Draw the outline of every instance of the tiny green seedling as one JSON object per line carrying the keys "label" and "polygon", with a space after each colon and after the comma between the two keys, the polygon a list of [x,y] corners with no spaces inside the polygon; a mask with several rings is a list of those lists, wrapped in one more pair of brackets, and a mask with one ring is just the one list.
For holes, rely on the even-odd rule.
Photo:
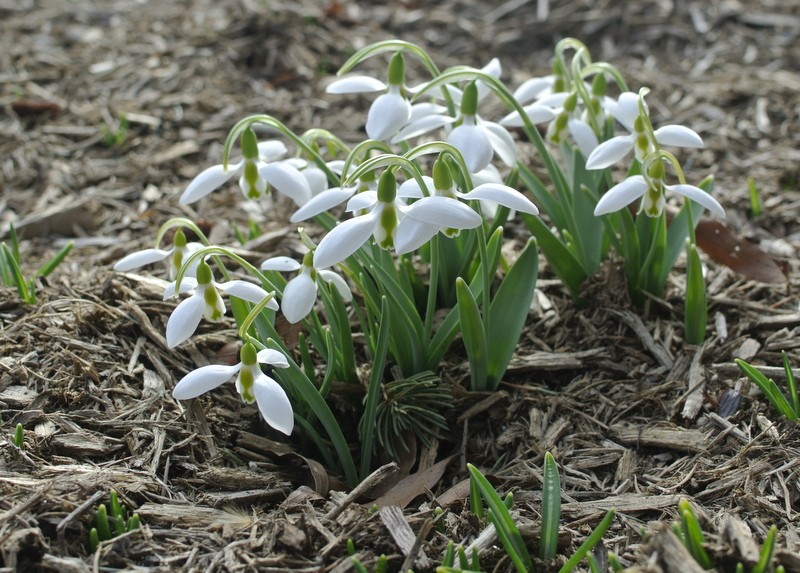
{"label": "tiny green seedling", "polygon": [[35,304],[37,300],[36,293],[36,279],[49,275],[64,259],[75,245],[71,241],[66,245],[48,262],[38,269],[30,279],[26,279],[21,271],[20,260],[19,241],[14,225],[9,225],[9,243],[4,242],[0,244],[0,281],[6,286],[14,286],[18,290],[21,300],[27,304]]}
{"label": "tiny green seedling", "polygon": [[105,144],[109,147],[118,147],[124,142],[127,137],[129,130],[129,123],[126,116],[122,111],[118,115],[115,127],[113,129],[106,125],[101,126],[101,130]]}
{"label": "tiny green seedling", "polygon": [[20,450],[24,450],[24,429],[21,423],[18,423],[15,428],[13,439],[13,444]]}
{"label": "tiny green seedling", "polygon": [[752,217],[759,217],[762,213],[762,209],[759,192],[754,179],[751,175],[748,180],[748,184],[750,203],[750,209]]}
{"label": "tiny green seedling", "polygon": [[746,376],[757,385],[780,414],[795,422],[800,421],[800,396],[792,369],[785,351],[782,351],[782,358],[788,389],[788,397],[784,395],[773,380],[768,378],[755,368],[743,360],[735,359],[736,363]]}
{"label": "tiny green seedling", "polygon": [[96,551],[101,541],[107,541],[115,537],[139,528],[141,524],[138,514],[134,513],[129,517],[125,506],[120,504],[117,493],[112,489],[109,494],[110,500],[110,516],[109,510],[104,504],[100,504],[97,509],[96,516],[96,526],[91,529],[89,535],[89,541],[92,552]]}

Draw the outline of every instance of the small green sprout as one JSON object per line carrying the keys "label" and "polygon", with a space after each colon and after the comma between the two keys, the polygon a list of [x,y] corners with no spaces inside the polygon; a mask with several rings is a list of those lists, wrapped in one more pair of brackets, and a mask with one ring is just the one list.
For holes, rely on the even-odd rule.
{"label": "small green sprout", "polygon": [[73,242],[69,242],[48,262],[38,269],[30,279],[26,279],[21,271],[20,260],[19,241],[14,225],[9,225],[9,243],[4,242],[0,244],[0,281],[3,285],[16,287],[23,302],[27,304],[35,304],[37,300],[36,293],[36,280],[41,277],[47,276],[60,264],[73,248]]}
{"label": "small green sprout", "polygon": [[126,116],[123,112],[120,112],[117,118],[116,125],[113,129],[106,125],[101,126],[101,130],[105,144],[109,147],[118,147],[124,142],[127,137],[129,130],[129,123]]}
{"label": "small green sprout", "polygon": [[800,396],[791,366],[785,351],[782,351],[782,358],[788,389],[788,397],[784,395],[773,380],[768,378],[755,368],[743,360],[735,359],[736,363],[746,376],[758,386],[780,414],[795,422],[800,421]]}
{"label": "small green sprout", "polygon": [[96,514],[96,526],[91,529],[89,535],[89,541],[92,552],[96,551],[101,541],[107,541],[117,536],[134,530],[140,528],[141,524],[138,514],[136,512],[128,518],[125,506],[120,504],[117,493],[112,489],[109,494],[111,515],[109,515],[108,509],[105,504],[100,504],[97,509]]}
{"label": "small green sprout", "polygon": [[20,450],[24,450],[24,429],[21,423],[18,423],[15,428],[13,439],[13,444]]}
{"label": "small green sprout", "polygon": [[754,179],[751,175],[748,179],[748,184],[750,203],[750,210],[753,217],[759,217],[762,213],[762,209],[759,192]]}

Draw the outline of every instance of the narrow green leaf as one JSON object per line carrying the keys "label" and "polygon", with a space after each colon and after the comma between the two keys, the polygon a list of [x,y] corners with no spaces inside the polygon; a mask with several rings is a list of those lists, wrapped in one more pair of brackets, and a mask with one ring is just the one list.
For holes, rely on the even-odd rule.
{"label": "narrow green leaf", "polygon": [[95,552],[99,546],[100,542],[99,535],[97,528],[91,527],[89,534],[89,541],[91,552]]}
{"label": "narrow green leaf", "polygon": [[112,538],[112,536],[109,524],[106,506],[104,504],[100,504],[97,509],[96,514],[96,522],[99,538],[102,541],[106,541]]}
{"label": "narrow green leaf", "polygon": [[685,312],[685,341],[689,344],[701,345],[704,341],[707,322],[707,308],[705,280],[702,271],[702,265],[695,245],[689,245],[687,251],[687,270]]}
{"label": "narrow green leaf", "polygon": [[558,532],[560,521],[561,497],[561,487],[558,466],[549,451],[545,453],[543,474],[541,536],[539,547],[540,558],[544,561],[549,561],[555,558],[557,552]]}
{"label": "narrow green leaf", "polygon": [[459,278],[456,283],[459,318],[464,345],[470,363],[471,389],[475,391],[487,389],[487,379],[488,357],[486,335],[477,303],[471,291],[464,280]]}
{"label": "narrow green leaf", "polygon": [[699,565],[707,570],[712,568],[713,564],[703,545],[705,540],[702,530],[688,501],[684,499],[679,502],[679,507],[681,518],[681,526],[687,548]]}
{"label": "narrow green leaf", "polygon": [[360,479],[365,479],[369,473],[371,466],[371,460],[375,437],[375,422],[378,403],[381,393],[386,358],[390,331],[390,314],[388,298],[383,297],[381,303],[382,309],[381,313],[382,321],[379,328],[378,338],[373,360],[371,376],[364,401],[364,412],[362,416],[360,426],[361,448]]}
{"label": "narrow green leaf", "polygon": [[22,274],[20,267],[11,250],[6,243],[2,243],[2,249],[13,280],[12,282],[17,289],[22,301],[28,304],[32,303],[31,293],[29,292],[27,284]]}
{"label": "narrow green leaf", "polygon": [[66,257],[71,251],[74,245],[73,241],[70,241],[48,262],[44,265],[35,273],[34,277],[48,276]]}
{"label": "narrow green leaf", "polygon": [[[615,516],[615,512],[612,508],[606,514],[603,519],[572,556],[562,567],[558,573],[570,573],[591,550],[599,543],[603,536],[612,524]],[[614,568],[613,564],[616,560],[616,555],[612,561],[612,554],[609,554],[609,561],[612,565],[613,571],[622,570]]]}
{"label": "narrow green leaf", "polygon": [[[309,406],[325,429],[338,455],[339,460],[342,465],[346,480],[352,487],[358,483],[358,476],[354,462],[346,440],[336,418],[325,401],[319,393],[314,383],[310,380],[293,360],[289,354],[285,354],[290,367],[285,369],[276,369],[274,375],[296,391]],[[266,346],[275,350],[282,350],[281,346],[272,338],[266,341]]]}
{"label": "narrow green leaf", "polygon": [[752,569],[752,573],[765,573],[768,569],[774,548],[777,531],[777,527],[773,524],[770,528],[761,550],[758,562]]}
{"label": "narrow green leaf", "polygon": [[467,464],[471,479],[476,481],[483,497],[490,509],[498,537],[516,568],[521,573],[533,573],[535,570],[524,542],[518,529],[502,500],[486,478],[473,465]]}
{"label": "narrow green leaf", "polygon": [[568,289],[575,299],[579,299],[582,285],[588,275],[581,263],[572,252],[550,229],[539,217],[523,214],[522,218],[537,241],[549,264]]}
{"label": "narrow green leaf", "polygon": [[789,399],[791,400],[793,409],[796,416],[800,418],[800,397],[793,371],[790,365],[786,352],[782,349],[782,359],[789,392]]}
{"label": "narrow green leaf", "polygon": [[535,240],[531,238],[500,285],[492,301],[489,329],[486,335],[488,346],[488,356],[487,373],[489,389],[497,389],[516,348],[528,315],[528,311],[535,291],[538,271],[538,253]]}

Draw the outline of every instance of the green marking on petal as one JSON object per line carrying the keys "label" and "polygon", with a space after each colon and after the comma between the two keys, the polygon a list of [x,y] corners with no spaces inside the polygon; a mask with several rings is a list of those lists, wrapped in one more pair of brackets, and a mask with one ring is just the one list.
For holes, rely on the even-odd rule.
{"label": "green marking on petal", "polygon": [[243,367],[239,373],[237,386],[241,395],[243,400],[248,403],[252,403],[255,401],[254,388],[254,378],[251,368]]}
{"label": "green marking on petal", "polygon": [[[220,310],[220,298],[218,293],[215,288],[211,287],[204,290],[204,300],[208,308],[212,309],[212,310],[208,319],[211,321],[220,321],[225,312]],[[224,306],[222,306],[223,310]]]}

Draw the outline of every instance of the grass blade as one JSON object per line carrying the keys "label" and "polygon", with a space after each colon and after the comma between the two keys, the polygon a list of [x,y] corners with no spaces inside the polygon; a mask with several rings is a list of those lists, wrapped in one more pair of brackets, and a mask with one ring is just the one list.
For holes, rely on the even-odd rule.
{"label": "grass blade", "polygon": [[544,461],[542,499],[542,511],[541,536],[539,548],[540,558],[544,561],[549,561],[555,558],[557,553],[558,533],[560,521],[561,497],[561,484],[557,465],[552,455],[547,451]]}

